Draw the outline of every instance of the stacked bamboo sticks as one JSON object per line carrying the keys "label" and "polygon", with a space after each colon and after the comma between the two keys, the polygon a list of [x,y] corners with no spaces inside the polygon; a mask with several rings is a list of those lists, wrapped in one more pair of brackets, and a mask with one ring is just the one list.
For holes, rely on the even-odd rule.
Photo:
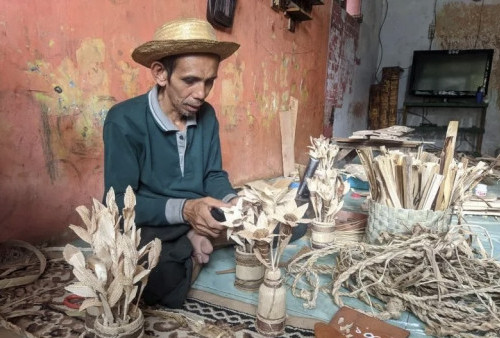
{"label": "stacked bamboo sticks", "polygon": [[382,154],[374,158],[371,148],[357,149],[358,155],[365,170],[370,184],[371,197],[373,201],[396,208],[423,210],[445,210],[468,197],[473,189],[491,169],[485,162],[480,161],[474,166],[468,168],[468,161],[465,157],[458,163],[454,158],[455,145],[458,128],[458,121],[451,121],[449,124],[443,149],[439,158],[431,154],[423,152],[421,147],[416,154],[404,154],[399,151],[387,151],[384,147],[380,147]]}
{"label": "stacked bamboo sticks", "polygon": [[452,158],[447,170],[441,170],[440,159],[430,153],[422,152],[405,154],[399,151],[387,151],[383,150],[382,154],[374,158],[371,148],[358,149],[358,154],[365,170],[370,184],[370,191],[372,200],[379,203],[396,208],[423,210],[446,210],[452,205],[463,200],[470,195],[472,190],[482,179],[489,169],[488,164],[479,161],[474,167],[469,167],[466,159],[458,162]]}

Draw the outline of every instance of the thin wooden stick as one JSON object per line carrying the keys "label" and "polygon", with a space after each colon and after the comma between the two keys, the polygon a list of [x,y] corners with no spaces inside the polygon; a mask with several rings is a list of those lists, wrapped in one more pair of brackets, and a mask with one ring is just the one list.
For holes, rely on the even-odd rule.
{"label": "thin wooden stick", "polygon": [[444,176],[444,184],[440,187],[436,204],[436,210],[444,210],[449,207],[452,191],[452,178],[449,171],[451,162],[454,158],[456,139],[458,132],[459,121],[450,121],[448,125],[446,136],[445,144],[441,155],[440,174]]}

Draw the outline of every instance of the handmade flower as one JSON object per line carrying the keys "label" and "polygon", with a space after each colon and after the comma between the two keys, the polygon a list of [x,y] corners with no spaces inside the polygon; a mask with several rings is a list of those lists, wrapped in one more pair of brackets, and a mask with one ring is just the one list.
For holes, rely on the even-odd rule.
{"label": "handmade flower", "polygon": [[[69,225],[81,239],[90,244],[94,254],[87,259],[78,248],[69,244],[65,247],[63,253],[65,260],[73,266],[73,273],[78,281],[66,287],[68,291],[86,298],[80,308],[80,312],[90,307],[95,307],[100,310],[100,319],[106,325],[119,325],[126,324],[132,318],[131,314],[136,312],[141,294],[147,282],[151,270],[157,265],[161,249],[161,241],[157,238],[138,250],[140,239],[140,230],[136,230],[134,219],[135,196],[132,189],[128,187],[124,197],[125,206],[123,210],[124,220],[123,230],[119,229],[120,219],[113,189],[108,192],[106,199],[107,207],[94,199],[92,213],[85,207],[81,206],[76,208],[87,228]],[[131,306],[134,299],[138,299],[135,306]]]}

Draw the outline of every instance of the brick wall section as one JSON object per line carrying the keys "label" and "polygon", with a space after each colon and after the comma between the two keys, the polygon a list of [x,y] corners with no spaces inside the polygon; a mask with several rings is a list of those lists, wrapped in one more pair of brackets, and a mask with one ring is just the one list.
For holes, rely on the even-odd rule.
{"label": "brick wall section", "polygon": [[360,64],[360,60],[356,57],[358,45],[359,29],[360,24],[352,17],[345,12],[338,3],[334,2],[332,12],[330,27],[328,53],[325,106],[324,117],[324,135],[331,138],[332,130],[332,110],[342,107],[344,103],[343,97],[346,92],[350,92],[352,84],[355,66]]}

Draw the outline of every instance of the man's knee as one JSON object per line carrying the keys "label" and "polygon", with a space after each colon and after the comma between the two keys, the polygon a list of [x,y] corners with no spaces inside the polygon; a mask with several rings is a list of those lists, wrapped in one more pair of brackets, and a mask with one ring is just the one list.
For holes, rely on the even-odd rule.
{"label": "man's knee", "polygon": [[178,262],[160,262],[151,273],[146,288],[144,289],[143,298],[146,304],[150,305],[159,304],[172,308],[178,308],[182,306],[186,298],[191,282],[191,261],[189,258],[189,262],[182,263]]}

